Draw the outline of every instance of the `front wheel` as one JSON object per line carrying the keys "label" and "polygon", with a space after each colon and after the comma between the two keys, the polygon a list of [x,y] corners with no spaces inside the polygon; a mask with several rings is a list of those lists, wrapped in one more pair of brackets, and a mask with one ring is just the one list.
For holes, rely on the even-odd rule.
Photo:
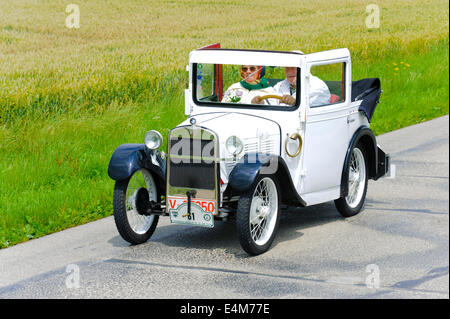
{"label": "front wheel", "polygon": [[236,226],[240,243],[244,250],[251,255],[257,255],[266,252],[270,247],[274,239],[278,226],[280,211],[280,197],[278,184],[276,178],[270,175],[260,175],[257,179],[252,188],[245,194],[241,196],[238,202],[238,206],[236,216]]}
{"label": "front wheel", "polygon": [[158,223],[159,216],[153,215],[148,216],[140,214],[136,208],[136,199],[139,188],[146,188],[148,192],[150,201],[158,202],[158,193],[156,184],[150,172],[145,169],[140,169],[133,174],[130,178],[122,181],[116,181],[113,198],[114,217],[117,228],[122,238],[132,244],[140,244],[146,242],[152,235]]}
{"label": "front wheel", "polygon": [[348,192],[347,196],[339,198],[335,202],[336,207],[342,216],[349,217],[356,215],[361,211],[365,200],[368,183],[368,166],[364,148],[359,144],[352,149],[350,156],[350,160],[346,171],[348,172]]}

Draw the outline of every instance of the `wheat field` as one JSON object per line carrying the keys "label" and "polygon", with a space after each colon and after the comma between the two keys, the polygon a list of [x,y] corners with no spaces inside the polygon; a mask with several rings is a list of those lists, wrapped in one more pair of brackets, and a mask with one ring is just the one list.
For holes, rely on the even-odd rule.
{"label": "wheat field", "polygon": [[[122,103],[173,90],[184,85],[184,71],[189,51],[208,44],[219,42],[226,48],[281,50],[301,50],[306,53],[344,47],[348,47],[354,60],[366,63],[403,51],[421,54],[440,40],[448,38],[448,2],[439,0],[377,1],[380,12],[380,28],[368,29],[366,7],[372,1],[294,1],[290,0],[270,1],[196,1],[192,0],[170,1],[78,1],[81,27],[69,29],[66,25],[68,0],[41,1],[37,0],[0,0],[0,101],[3,106],[0,115],[4,121],[36,111],[45,113],[62,112],[99,105],[105,106],[115,101]],[[163,78],[169,78],[169,88],[162,85]]]}

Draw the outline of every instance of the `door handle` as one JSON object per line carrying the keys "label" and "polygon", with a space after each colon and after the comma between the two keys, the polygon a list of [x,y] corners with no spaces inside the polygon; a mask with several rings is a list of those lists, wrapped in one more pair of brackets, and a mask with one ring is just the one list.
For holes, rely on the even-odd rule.
{"label": "door handle", "polygon": [[[286,154],[290,157],[295,157],[299,155],[302,148],[302,144],[303,144],[300,134],[296,133],[295,133],[291,135],[292,136],[287,135],[285,142],[285,148]],[[299,145],[297,150],[294,154],[290,154],[287,147],[288,141],[289,139],[296,140],[298,140]]]}

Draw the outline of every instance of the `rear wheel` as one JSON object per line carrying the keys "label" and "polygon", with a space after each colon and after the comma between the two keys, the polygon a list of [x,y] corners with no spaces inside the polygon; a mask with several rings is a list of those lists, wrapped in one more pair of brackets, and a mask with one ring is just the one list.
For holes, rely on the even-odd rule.
{"label": "rear wheel", "polygon": [[348,174],[348,192],[347,196],[339,198],[335,202],[336,207],[342,216],[347,217],[354,216],[360,212],[364,204],[367,190],[368,180],[368,166],[364,148],[358,143],[352,150],[347,170]]}
{"label": "rear wheel", "polygon": [[144,169],[140,169],[133,174],[130,178],[122,181],[116,181],[113,198],[114,217],[116,226],[122,238],[132,244],[138,244],[146,242],[152,235],[158,223],[159,216],[153,215],[148,216],[140,214],[136,208],[136,199],[138,191],[141,187],[147,189],[150,201],[158,202],[158,194],[156,185],[151,173]]}
{"label": "rear wheel", "polygon": [[270,247],[274,239],[278,225],[280,210],[280,197],[278,183],[274,176],[262,175],[257,178],[252,188],[245,194],[241,196],[238,202],[238,206],[236,216],[236,224],[239,240],[242,247],[246,252],[252,255],[257,255],[266,252]]}

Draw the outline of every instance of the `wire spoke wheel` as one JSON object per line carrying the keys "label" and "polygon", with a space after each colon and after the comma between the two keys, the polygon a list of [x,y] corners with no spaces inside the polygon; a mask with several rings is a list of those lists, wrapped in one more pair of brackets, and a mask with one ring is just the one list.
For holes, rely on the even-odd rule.
{"label": "wire spoke wheel", "polygon": [[153,215],[147,216],[139,214],[136,208],[136,195],[138,190],[143,187],[146,188],[149,194],[149,200],[152,201],[152,200],[156,202],[157,196],[155,183],[152,177],[148,171],[144,169],[141,169],[134,174],[130,180],[128,186],[126,194],[126,209],[128,221],[132,230],[138,234],[144,234],[148,231],[152,224],[155,216]]}
{"label": "wire spoke wheel", "polygon": [[358,148],[354,148],[351,155],[349,171],[348,188],[349,189],[348,194],[346,197],[347,204],[352,208],[355,208],[360,202],[364,192],[364,185],[366,177],[366,170],[364,158],[362,151]]}
{"label": "wire spoke wheel", "polygon": [[141,215],[136,208],[136,201],[137,193],[140,188],[145,188],[148,192],[150,201],[158,202],[158,193],[156,184],[150,172],[145,169],[140,169],[133,174],[129,179],[122,181],[117,181],[115,186],[114,195],[114,216],[117,228],[122,237],[127,241],[133,244],[138,244],[147,241],[153,233],[156,227],[159,217],[155,215]]}
{"label": "wire spoke wheel", "polygon": [[240,242],[245,251],[252,255],[261,254],[269,249],[274,238],[278,224],[280,203],[277,183],[273,176],[261,176],[256,182],[254,187],[250,189],[247,193],[241,196],[238,202],[238,207],[236,219],[236,223]]}
{"label": "wire spoke wheel", "polygon": [[364,151],[361,145],[357,145],[351,151],[347,169],[348,171],[347,189],[348,189],[347,195],[336,200],[335,204],[339,212],[345,217],[349,217],[357,214],[362,208],[364,203],[367,190],[368,176],[367,162]]}
{"label": "wire spoke wheel", "polygon": [[269,239],[273,231],[275,224],[275,218],[278,211],[278,201],[276,187],[273,181],[268,178],[263,178],[258,184],[253,195],[252,203],[250,209],[250,217],[249,224],[252,238],[257,245],[264,245]]}

